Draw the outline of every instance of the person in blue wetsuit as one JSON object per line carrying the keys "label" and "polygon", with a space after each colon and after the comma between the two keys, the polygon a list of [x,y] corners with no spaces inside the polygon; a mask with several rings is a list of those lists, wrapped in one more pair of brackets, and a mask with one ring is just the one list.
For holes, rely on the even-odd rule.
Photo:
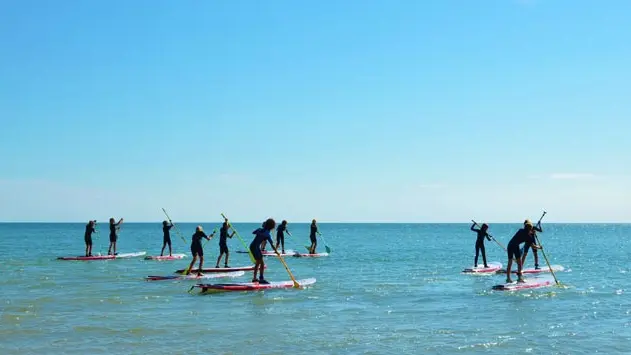
{"label": "person in blue wetsuit", "polygon": [[193,258],[187,270],[186,274],[190,273],[198,257],[199,257],[199,267],[197,271],[197,276],[202,276],[204,256],[203,251],[201,240],[203,238],[210,240],[214,235],[214,231],[212,235],[208,236],[204,233],[202,226],[196,226],[196,232],[192,235],[191,244],[191,251]]}
{"label": "person in blue wetsuit", "polygon": [[229,254],[229,250],[227,246],[227,238],[232,238],[235,233],[234,229],[230,235],[229,232],[229,226],[227,218],[223,224],[220,230],[220,238],[219,243],[220,253],[217,260],[216,267],[218,269],[222,257],[225,253],[225,262],[224,267],[228,268]]}
{"label": "person in blue wetsuit", "polygon": [[317,241],[316,235],[322,234],[318,232],[318,229],[315,218],[314,220],[313,218],[310,228],[310,239],[311,245],[309,249],[309,253],[311,254],[315,254],[316,253]]}
{"label": "person in blue wetsuit", "polygon": [[113,255],[117,255],[116,250],[116,246],[121,223],[123,222],[123,218],[120,219],[118,223],[115,223],[115,219],[110,217],[109,222],[109,227],[110,231],[109,238],[110,242],[108,250],[108,255],[112,255],[112,247],[113,249]]}
{"label": "person in blue wetsuit", "polygon": [[[534,257],[535,267],[536,270],[540,269],[538,261],[539,261],[538,256],[537,249],[535,248],[531,248],[533,252]],[[533,237],[536,242],[536,237],[536,233],[539,232],[543,232],[540,221],[539,221],[537,225],[532,227],[534,231],[533,233]],[[522,265],[525,265],[525,262],[528,251],[528,249],[524,248],[523,252],[522,261]],[[524,225],[528,224],[532,224],[533,223],[529,220],[527,218],[524,222]]]}
{"label": "person in blue wetsuit", "polygon": [[84,236],[84,240],[86,245],[86,250],[85,255],[86,253],[85,257],[92,256],[92,247],[93,243],[92,238],[92,233],[96,232],[95,228],[96,222],[96,220],[92,220],[87,224],[86,224]]}
{"label": "person in blue wetsuit", "polygon": [[[262,242],[266,240],[278,255],[278,252],[273,243],[271,236],[271,232],[276,226],[276,222],[270,218],[264,222],[263,227],[259,228],[252,232],[255,236],[249,247],[251,253],[255,260],[255,264],[253,278],[252,282],[255,283],[267,284],[270,283],[264,279],[264,269],[265,268],[261,246]],[[257,272],[260,272],[260,278],[257,280]]]}
{"label": "person in blue wetsuit", "polygon": [[522,265],[523,260],[521,254],[520,244],[525,243],[524,251],[531,247],[534,249],[541,249],[535,242],[534,237],[534,229],[532,224],[528,223],[521,229],[519,229],[509,242],[507,246],[508,261],[506,270],[507,274],[506,283],[511,283],[511,267],[514,260],[517,264],[517,268],[518,282],[524,282],[522,275]]}
{"label": "person in blue wetsuit", "polygon": [[475,250],[474,267],[478,267],[478,262],[479,252],[483,253],[482,254],[483,262],[485,268],[488,268],[486,256],[485,251],[484,240],[486,237],[490,242],[491,238],[487,232],[488,230],[488,226],[486,223],[482,224],[481,228],[479,229],[474,228],[476,224],[475,222],[470,229],[477,233],[477,238],[475,246]]}
{"label": "person in blue wetsuit", "polygon": [[163,256],[164,250],[167,245],[168,245],[169,249],[169,256],[172,256],[172,244],[170,236],[170,230],[173,226],[172,222],[163,221],[163,244],[160,256]]}
{"label": "person in blue wetsuit", "polygon": [[286,253],[285,252],[284,245],[284,235],[285,231],[291,237],[291,233],[287,230],[287,221],[283,220],[279,226],[277,227],[276,242],[276,249],[278,249],[280,244],[281,247],[282,245],[282,254]]}

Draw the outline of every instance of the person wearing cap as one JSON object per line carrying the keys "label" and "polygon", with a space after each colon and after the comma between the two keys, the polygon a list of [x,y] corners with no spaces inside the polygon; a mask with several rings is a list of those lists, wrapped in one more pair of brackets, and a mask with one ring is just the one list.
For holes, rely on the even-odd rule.
{"label": "person wearing cap", "polygon": [[[538,256],[537,249],[535,248],[531,248],[533,252],[535,264],[535,268],[536,270],[540,269],[538,261]],[[540,220],[537,225],[538,226],[533,226],[533,238],[536,242],[536,232],[542,232],[542,230]],[[528,251],[525,247],[522,251],[523,256],[522,257],[522,266],[525,265],[525,262]],[[527,223],[528,224],[532,225],[532,222],[528,219],[527,218],[524,222],[524,227]]]}
{"label": "person wearing cap", "polygon": [[197,271],[197,276],[202,276],[203,264],[204,259],[203,254],[203,249],[201,241],[202,237],[209,241],[214,235],[214,231],[210,237],[205,234],[201,225],[196,227],[196,232],[193,234],[191,242],[191,251],[193,258],[186,274],[190,273],[190,272],[198,257],[199,257],[199,267]]}
{"label": "person wearing cap", "polygon": [[488,229],[488,225],[486,223],[482,224],[481,229],[473,228],[476,226],[476,222],[470,227],[471,231],[477,232],[477,238],[475,246],[475,252],[474,267],[478,267],[478,261],[479,253],[481,252],[483,260],[484,266],[486,268],[488,268],[486,256],[485,251],[484,241],[485,237],[490,241],[491,239],[488,233],[487,234]]}
{"label": "person wearing cap", "polygon": [[526,250],[531,247],[534,249],[541,249],[535,242],[534,237],[534,229],[532,223],[526,223],[523,228],[518,230],[508,243],[507,248],[508,260],[506,272],[507,276],[506,283],[511,283],[511,267],[514,260],[517,264],[517,268],[518,282],[524,282],[522,275],[522,261],[520,244],[525,243],[524,250]]}

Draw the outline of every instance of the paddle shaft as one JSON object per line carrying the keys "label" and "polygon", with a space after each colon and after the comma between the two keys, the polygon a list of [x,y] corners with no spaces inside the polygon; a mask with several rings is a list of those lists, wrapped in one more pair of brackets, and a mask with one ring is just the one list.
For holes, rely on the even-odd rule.
{"label": "paddle shaft", "polygon": [[178,234],[185,244],[187,244],[187,240],[184,237],[180,232],[178,227],[174,224],[164,208],[162,208],[163,211],[169,221],[175,228],[177,234]]}
{"label": "paddle shaft", "polygon": [[[233,230],[235,234],[241,242],[246,250],[247,250],[249,256],[252,263],[256,264],[256,260],[253,255],[249,248],[242,238],[241,237],[237,230],[234,228],[230,222],[228,222],[228,226]],[[229,221],[227,217],[223,214],[225,213],[221,213],[221,216],[225,219],[223,220]]]}
{"label": "paddle shaft", "polygon": [[[505,251],[507,251],[507,249],[500,243],[491,235],[487,233],[488,236],[491,237],[492,240],[496,243]],[[472,220],[472,221],[475,225],[479,225],[478,224],[476,221]]]}
{"label": "paddle shaft", "polygon": [[[535,233],[535,238],[537,243],[541,248],[542,253],[552,275],[557,285],[559,285],[559,282],[555,274],[547,257],[538,237]],[[537,224],[538,225],[540,225],[541,221],[543,218],[547,213],[548,212],[544,211]]]}

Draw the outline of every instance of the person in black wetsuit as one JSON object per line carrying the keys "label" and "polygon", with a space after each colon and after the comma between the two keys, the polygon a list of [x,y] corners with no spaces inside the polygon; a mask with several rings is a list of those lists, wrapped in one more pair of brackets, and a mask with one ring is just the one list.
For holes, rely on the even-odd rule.
{"label": "person in black wetsuit", "polygon": [[201,241],[202,237],[209,241],[214,235],[214,231],[211,236],[207,236],[204,232],[202,226],[196,226],[196,232],[193,234],[190,247],[193,258],[185,274],[191,273],[193,266],[199,256],[199,267],[197,271],[197,276],[202,276],[204,256],[203,258],[203,249]]}
{"label": "person in black wetsuit", "polygon": [[311,254],[315,254],[316,253],[317,241],[316,235],[319,234],[318,228],[316,224],[316,220],[314,219],[313,218],[310,228],[310,237],[311,245],[309,249],[309,253]]}
{"label": "person in black wetsuit", "polygon": [[169,249],[169,256],[172,256],[172,244],[170,236],[170,230],[173,226],[173,224],[171,221],[167,222],[168,221],[163,221],[162,226],[163,224],[163,244],[160,257],[161,256],[163,256],[164,250],[167,245],[168,245]]}
{"label": "person in black wetsuit", "polygon": [[278,249],[280,244],[281,247],[282,245],[282,254],[286,253],[285,252],[284,247],[284,235],[285,231],[291,237],[291,233],[287,230],[287,221],[283,220],[279,226],[277,227],[276,244],[276,249]]}
{"label": "person in black wetsuit", "polygon": [[[249,247],[249,249],[256,262],[255,265],[252,283],[257,283],[268,284],[269,282],[265,280],[263,273],[265,267],[262,252],[260,248],[263,241],[267,241],[277,254],[279,254],[273,243],[271,236],[271,231],[276,227],[276,222],[270,218],[264,223],[262,228],[259,228],[252,232],[255,236]],[[260,278],[257,280],[257,274],[260,270]]]}
{"label": "person in black wetsuit", "polygon": [[85,255],[86,253],[85,257],[92,256],[92,247],[93,243],[92,238],[92,233],[96,232],[95,228],[96,222],[96,220],[92,220],[87,224],[86,225],[85,230],[84,239],[86,246],[86,250]]}
{"label": "person in black wetsuit", "polygon": [[486,256],[485,251],[484,240],[485,236],[490,242],[491,238],[487,232],[488,230],[488,226],[486,223],[482,225],[480,229],[473,228],[477,225],[474,223],[470,229],[477,233],[477,238],[475,246],[475,252],[474,267],[478,267],[478,261],[479,253],[481,250],[484,266],[486,268],[488,268]]}
{"label": "person in black wetsuit", "polygon": [[112,246],[113,248],[113,255],[117,255],[116,248],[117,240],[118,236],[118,232],[120,229],[120,225],[123,221],[123,218],[120,219],[118,223],[115,223],[115,219],[114,218],[110,218],[109,223],[110,234],[109,235],[110,244],[108,250],[108,255],[112,255]]}
{"label": "person in black wetsuit", "polygon": [[[534,257],[535,267],[536,270],[540,269],[538,261],[538,256],[537,249],[535,248],[531,248],[533,252]],[[532,227],[534,231],[533,236],[533,237],[536,242],[536,232],[542,232],[541,222],[539,221],[537,225]],[[529,250],[524,248],[523,252],[522,261],[522,265],[525,265],[526,256],[527,256],[528,251]],[[533,223],[529,220],[527,218],[524,222],[524,225],[528,224],[532,224]]]}
{"label": "person in black wetsuit", "polygon": [[225,262],[224,267],[228,268],[229,254],[229,250],[227,246],[227,238],[232,238],[235,233],[234,229],[230,235],[229,232],[229,226],[227,218],[223,224],[220,230],[220,238],[219,243],[220,253],[217,260],[216,267],[218,269],[222,257],[225,253]]}
{"label": "person in black wetsuit", "polygon": [[516,234],[512,237],[507,246],[508,261],[506,270],[507,274],[506,282],[511,284],[511,268],[513,261],[517,262],[517,268],[518,282],[524,282],[522,275],[522,262],[520,244],[525,243],[524,251],[531,247],[537,249],[541,248],[535,243],[534,236],[534,227],[529,223],[524,225],[524,228],[518,230]]}

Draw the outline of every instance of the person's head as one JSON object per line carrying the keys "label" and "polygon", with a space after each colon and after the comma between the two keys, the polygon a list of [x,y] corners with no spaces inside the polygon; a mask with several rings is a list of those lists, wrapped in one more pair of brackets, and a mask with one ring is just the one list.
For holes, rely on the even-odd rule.
{"label": "person's head", "polygon": [[115,219],[114,218],[110,218],[109,221],[110,224],[114,224],[115,223]]}
{"label": "person's head", "polygon": [[263,223],[263,228],[267,230],[272,230],[276,227],[276,223],[274,219],[270,218]]}
{"label": "person's head", "polygon": [[163,226],[167,226],[168,222],[165,220],[162,222]]}
{"label": "person's head", "polygon": [[481,230],[483,231],[487,231],[489,226],[485,223],[481,226]]}
{"label": "person's head", "polygon": [[315,225],[316,224],[316,220],[314,218],[312,221],[312,225]]}
{"label": "person's head", "polygon": [[203,232],[203,227],[200,225],[199,224],[196,228],[196,232]]}
{"label": "person's head", "polygon": [[228,220],[225,220],[222,225],[223,228],[226,229],[228,228]]}
{"label": "person's head", "polygon": [[96,221],[94,220],[90,220],[89,223],[90,226],[94,226],[96,223]]}
{"label": "person's head", "polygon": [[281,224],[284,226],[288,225],[287,224],[287,221],[285,220],[283,220]]}
{"label": "person's head", "polygon": [[532,222],[528,219],[527,218],[524,222],[524,226],[528,224],[532,225]]}
{"label": "person's head", "polygon": [[524,229],[529,233],[535,232],[534,231],[532,223],[525,223],[524,225]]}

